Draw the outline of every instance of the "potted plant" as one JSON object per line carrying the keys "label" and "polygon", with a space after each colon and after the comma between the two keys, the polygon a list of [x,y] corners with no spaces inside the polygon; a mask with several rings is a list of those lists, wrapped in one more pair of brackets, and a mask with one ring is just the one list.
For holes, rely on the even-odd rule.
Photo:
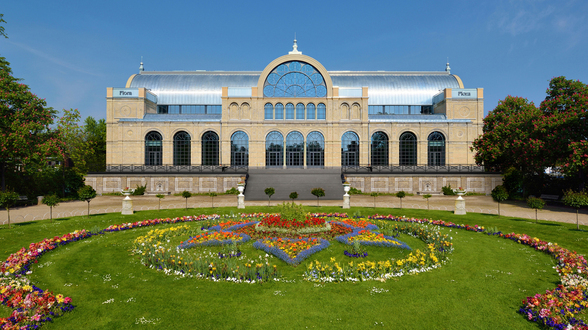
{"label": "potted plant", "polygon": [[343,184],[344,191],[346,196],[347,196],[349,191],[350,191],[350,183],[347,181],[346,180]]}
{"label": "potted plant", "polygon": [[466,192],[466,190],[461,187],[458,187],[454,192],[459,196],[463,196]]}

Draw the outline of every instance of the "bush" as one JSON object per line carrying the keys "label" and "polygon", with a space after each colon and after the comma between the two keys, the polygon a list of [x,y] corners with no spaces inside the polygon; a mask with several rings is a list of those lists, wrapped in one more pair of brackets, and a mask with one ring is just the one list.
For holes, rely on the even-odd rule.
{"label": "bush", "polygon": [[455,193],[451,187],[452,186],[449,185],[442,187],[442,191],[444,195],[451,195],[449,196],[455,195]]}
{"label": "bush", "polygon": [[291,194],[290,192],[289,198],[293,200],[298,198],[298,193],[296,192],[292,192]]}
{"label": "bush", "polygon": [[232,187],[232,188],[228,190],[225,192],[226,194],[237,195],[239,194],[239,192],[236,187]]}
{"label": "bush", "polygon": [[498,202],[499,203],[504,201],[508,199],[509,195],[508,191],[507,190],[504,186],[500,185],[498,185],[492,190],[491,195],[494,201]]}
{"label": "bush", "polygon": [[146,190],[146,185],[144,186],[137,186],[134,190],[132,194],[133,196],[144,195],[144,194]]}
{"label": "bush", "polygon": [[529,197],[527,200],[527,204],[530,208],[535,209],[543,209],[544,205],[545,205],[545,201],[540,198],[533,197]]}
{"label": "bush", "polygon": [[302,205],[294,203],[295,202],[289,203],[285,202],[278,205],[278,212],[281,216],[281,218],[291,221],[304,222],[306,219],[306,213],[304,210]]}
{"label": "bush", "polygon": [[348,194],[353,195],[358,195],[363,194],[361,190],[353,187],[350,187],[350,189],[348,193]]}

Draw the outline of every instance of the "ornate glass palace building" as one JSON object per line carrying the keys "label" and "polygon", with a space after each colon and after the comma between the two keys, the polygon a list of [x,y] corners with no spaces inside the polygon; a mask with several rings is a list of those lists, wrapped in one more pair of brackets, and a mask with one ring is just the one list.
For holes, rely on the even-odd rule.
{"label": "ornate glass palace building", "polygon": [[[270,62],[261,72],[197,71],[147,72],[141,63],[140,73],[130,76],[124,88],[107,88],[107,172],[173,173],[217,171],[229,173],[233,170],[246,171],[253,168],[337,168],[350,175],[354,173],[384,173],[388,176],[411,169],[424,172],[477,171],[470,148],[473,140],[483,132],[483,88],[465,88],[460,78],[447,70],[438,72],[328,71],[320,62],[299,52],[295,42],[293,51]],[[414,183],[407,191],[440,191],[443,184],[450,181],[429,182],[428,190]],[[173,192],[184,190],[187,186],[178,187],[176,179],[170,177],[161,189]],[[94,185],[105,191],[117,188],[102,181]],[[216,190],[221,191],[237,182],[217,183]],[[197,182],[201,179],[193,177],[191,191],[201,191]],[[130,183],[128,176],[118,179],[120,187]],[[494,184],[483,184],[478,189],[485,192]],[[149,185],[149,175],[139,181]],[[451,185],[467,186],[459,180]],[[357,184],[369,192],[374,188]],[[389,181],[386,190],[394,190]],[[148,187],[148,191],[157,191],[156,187]]]}

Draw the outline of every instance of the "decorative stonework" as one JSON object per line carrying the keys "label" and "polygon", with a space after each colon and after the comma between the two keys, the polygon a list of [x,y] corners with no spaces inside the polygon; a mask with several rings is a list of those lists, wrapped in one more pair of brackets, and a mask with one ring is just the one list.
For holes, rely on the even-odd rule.
{"label": "decorative stonework", "polygon": [[229,177],[227,178],[223,178],[223,191],[225,191],[225,192],[230,189],[237,186],[240,180],[240,178],[233,177]]}
{"label": "decorative stonework", "polygon": [[364,191],[365,190],[364,179],[359,177],[357,178],[348,178],[347,180],[350,184],[351,187]]}
{"label": "decorative stonework", "polygon": [[177,177],[176,177],[174,182],[175,190],[176,192],[180,192],[187,191],[194,192],[193,189],[193,178]]}
{"label": "decorative stonework", "polygon": [[357,103],[352,104],[351,113],[350,119],[355,120],[360,120],[361,118],[361,108],[359,104]]}
{"label": "decorative stonework", "polygon": [[458,111],[458,115],[462,118],[469,118],[470,114],[470,109],[466,106],[462,106]]}
{"label": "decorative stonework", "polygon": [[128,177],[126,181],[126,186],[124,187],[130,187],[128,188],[134,189],[139,186],[144,186],[146,185],[146,181],[145,178],[134,178]]}
{"label": "decorative stonework", "polygon": [[450,185],[452,189],[453,187],[454,189],[460,187],[461,187],[461,178],[456,178],[452,177],[450,178],[443,178],[443,186],[447,186]]}
{"label": "decorative stonework", "polygon": [[105,177],[103,178],[102,191],[104,192],[108,192],[106,193],[113,192],[118,192],[122,189],[121,184],[121,178],[119,177]]}
{"label": "decorative stonework", "polygon": [[150,181],[150,191],[159,193],[162,192],[169,192],[169,178],[165,177],[152,177]]}
{"label": "decorative stonework", "polygon": [[371,191],[374,192],[388,192],[389,188],[389,182],[388,178],[384,177],[374,177],[372,178],[371,179]]}
{"label": "decorative stonework", "polygon": [[128,130],[127,132],[127,136],[131,137],[133,135],[133,131],[132,130]]}
{"label": "decorative stonework", "polygon": [[200,179],[199,177],[199,191],[202,192],[217,192],[217,178],[215,177],[204,177],[206,178],[201,177]]}
{"label": "decorative stonework", "polygon": [[414,178],[411,177],[407,178],[395,178],[395,190],[396,192],[400,191],[411,192],[413,191],[412,186],[413,188],[413,179]]}
{"label": "decorative stonework", "polygon": [[466,190],[472,192],[480,193],[484,193],[484,178],[467,178],[466,181],[467,183]]}
{"label": "decorative stonework", "polygon": [[437,182],[436,178],[419,178],[419,192],[437,192]]}

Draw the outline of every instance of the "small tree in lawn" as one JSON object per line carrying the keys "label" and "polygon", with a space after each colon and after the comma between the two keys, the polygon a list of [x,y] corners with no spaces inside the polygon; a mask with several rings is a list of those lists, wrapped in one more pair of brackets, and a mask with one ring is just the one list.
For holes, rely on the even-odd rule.
{"label": "small tree in lawn", "polygon": [[187,209],[187,205],[188,197],[189,199],[192,195],[192,193],[188,191],[183,191],[182,193],[182,197],[184,197],[186,201],[186,211]]}
{"label": "small tree in lawn", "polygon": [[427,209],[430,210],[429,205],[429,198],[433,197],[432,196],[431,194],[426,194],[421,196],[423,197],[423,198],[427,200]]}
{"label": "small tree in lawn", "polygon": [[402,208],[402,200],[406,195],[407,194],[403,191],[400,191],[396,193],[396,198],[397,196],[400,200],[400,208]]}
{"label": "small tree in lawn", "polygon": [[265,194],[268,196],[268,206],[270,206],[271,198],[272,195],[275,194],[275,189],[273,187],[269,187],[264,190]]}
{"label": "small tree in lawn", "polygon": [[577,228],[579,231],[579,209],[580,207],[588,205],[588,195],[585,191],[576,192],[569,190],[564,193],[562,200],[565,205],[570,206],[576,208],[576,218]]}
{"label": "small tree in lawn", "polygon": [[325,190],[322,188],[315,188],[311,190],[311,194],[317,197],[317,206],[321,206],[319,204],[319,198],[325,196]]}
{"label": "small tree in lawn", "polygon": [[52,208],[59,205],[59,197],[56,195],[47,195],[49,196],[45,196],[42,200],[42,203],[50,207],[50,220],[52,223]]}
{"label": "small tree in lawn", "polygon": [[214,208],[214,197],[218,196],[217,195],[217,193],[215,192],[209,192],[209,194],[208,194],[211,198],[211,207]]}
{"label": "small tree in lawn", "polygon": [[291,194],[290,192],[289,198],[293,200],[291,201],[294,202],[294,200],[298,198],[298,193],[296,192],[292,192]]}
{"label": "small tree in lawn", "polygon": [[500,185],[498,185],[492,190],[491,195],[494,201],[498,202],[498,215],[500,215],[500,203],[508,199],[508,192],[504,186]]}
{"label": "small tree in lawn", "polygon": [[8,217],[8,228],[12,227],[11,226],[9,210],[9,208],[13,206],[19,198],[19,197],[18,193],[14,192],[6,191],[4,192],[0,191],[0,206],[6,208]]}
{"label": "small tree in lawn", "polygon": [[530,208],[535,209],[536,217],[536,223],[538,223],[538,217],[537,213],[539,209],[543,209],[545,202],[540,198],[533,197],[529,197],[527,200],[527,204]]}
{"label": "small tree in lawn", "polygon": [[87,216],[89,219],[90,213],[90,201],[97,196],[96,192],[92,186],[86,185],[85,186],[79,189],[78,192],[78,196],[80,200],[85,200],[88,204],[88,212]]}
{"label": "small tree in lawn", "polygon": [[376,198],[381,194],[377,192],[371,192],[370,197],[371,195],[374,199],[374,206],[372,207],[376,208]]}
{"label": "small tree in lawn", "polygon": [[159,200],[159,210],[161,210],[161,199],[165,198],[165,195],[161,194],[156,194],[156,196]]}

